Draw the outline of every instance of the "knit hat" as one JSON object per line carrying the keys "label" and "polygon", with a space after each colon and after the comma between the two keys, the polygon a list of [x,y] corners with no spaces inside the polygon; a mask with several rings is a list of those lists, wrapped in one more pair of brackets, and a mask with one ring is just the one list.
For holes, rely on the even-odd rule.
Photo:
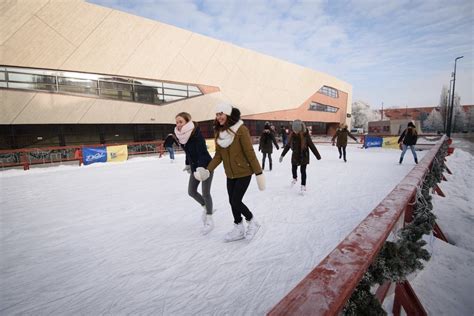
{"label": "knit hat", "polygon": [[227,116],[231,115],[232,111],[232,105],[228,103],[220,103],[216,106],[215,111],[215,113],[223,113],[227,115]]}
{"label": "knit hat", "polygon": [[410,127],[415,128],[415,126],[413,122],[409,122],[407,126]]}
{"label": "knit hat", "polygon": [[298,119],[292,122],[292,130],[296,133],[298,133],[302,131],[305,131],[306,129],[305,124],[300,120]]}

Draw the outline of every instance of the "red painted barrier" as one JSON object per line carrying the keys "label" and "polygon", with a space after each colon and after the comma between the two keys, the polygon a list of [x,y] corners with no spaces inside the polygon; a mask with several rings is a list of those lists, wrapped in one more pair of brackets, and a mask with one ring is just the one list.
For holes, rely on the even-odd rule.
{"label": "red painted barrier", "polygon": [[[313,270],[267,314],[272,316],[281,315],[337,315],[342,309],[370,265],[377,256],[383,245],[391,233],[398,230],[404,225],[405,219],[411,219],[411,214],[404,214],[408,211],[410,212],[415,201],[416,191],[423,181],[425,176],[429,171],[436,155],[447,136],[443,136],[439,142],[428,152],[420,162],[348,236]],[[413,292],[405,286],[398,292],[402,291],[403,300],[396,300],[396,304],[401,304],[406,310],[414,308],[422,315],[426,313]],[[384,297],[387,289],[383,288],[379,292],[379,297]]]}

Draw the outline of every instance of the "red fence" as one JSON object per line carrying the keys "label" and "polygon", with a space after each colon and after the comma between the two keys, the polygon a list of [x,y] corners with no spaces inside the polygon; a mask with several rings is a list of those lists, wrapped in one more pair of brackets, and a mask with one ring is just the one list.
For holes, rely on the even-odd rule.
{"label": "red fence", "polygon": [[163,145],[163,141],[153,141],[151,142],[139,142],[112,144],[98,144],[73,146],[53,147],[31,148],[26,148],[15,150],[0,150],[0,167],[3,168],[22,166],[24,170],[28,170],[31,165],[57,163],[73,161],[77,161],[79,165],[82,164],[82,147],[93,147],[119,145],[127,145],[128,149],[128,155],[158,154],[160,158],[164,151]]}
{"label": "red fence", "polygon": [[[370,265],[374,260],[391,233],[403,227],[405,222],[411,221],[411,213],[415,201],[417,189],[429,171],[439,150],[447,139],[444,135],[439,142],[426,154],[422,160],[348,236],[314,269],[267,314],[272,316],[281,315],[337,315],[342,309]],[[397,284],[394,308],[394,313],[399,312],[401,303],[409,314],[424,314],[424,310],[407,282]],[[377,292],[377,296],[382,302],[388,290],[389,284],[384,284]],[[435,226],[435,235],[437,230],[442,234],[439,228]]]}

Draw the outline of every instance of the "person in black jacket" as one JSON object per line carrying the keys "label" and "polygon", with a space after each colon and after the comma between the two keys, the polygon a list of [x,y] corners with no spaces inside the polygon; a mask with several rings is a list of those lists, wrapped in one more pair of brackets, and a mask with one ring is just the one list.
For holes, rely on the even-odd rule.
{"label": "person in black jacket", "polygon": [[[342,156],[344,160],[344,162],[347,162],[346,155],[346,149],[348,141],[348,137],[352,138],[356,143],[358,142],[356,138],[348,131],[348,127],[346,123],[341,123],[335,134],[332,138],[332,146],[336,145],[338,149],[339,154],[339,158],[340,160]],[[336,144],[335,142],[336,139]]]}
{"label": "person in black jacket", "polygon": [[170,157],[171,162],[174,162],[175,157],[174,155],[174,151],[173,144],[177,144],[175,145],[179,146],[179,144],[176,139],[176,138],[172,133],[168,134],[165,140],[164,139],[164,144],[163,144],[165,148],[168,152]]}
{"label": "person in black jacket", "polygon": [[186,112],[181,112],[175,116],[176,123],[175,132],[181,145],[184,150],[186,155],[185,166],[183,170],[189,172],[188,194],[194,199],[203,207],[202,220],[204,225],[202,233],[207,234],[213,229],[214,225],[212,217],[213,211],[213,201],[210,193],[213,176],[213,172],[211,172],[208,178],[202,182],[202,195],[197,191],[200,181],[195,178],[194,173],[199,168],[206,168],[212,159],[207,149],[206,143],[196,122],[193,122],[190,114]]}
{"label": "person in black jacket", "polygon": [[272,131],[268,122],[266,122],[264,127],[264,131],[262,133],[260,137],[259,146],[259,151],[261,151],[263,155],[262,162],[262,170],[265,169],[265,164],[266,156],[268,155],[269,164],[270,172],[272,169],[272,159],[271,155],[273,151],[273,144],[277,148],[275,149],[280,150],[273,132]]}
{"label": "person in black jacket", "polygon": [[301,194],[304,194],[306,190],[306,168],[309,163],[309,151],[310,149],[319,161],[321,157],[313,142],[305,125],[301,120],[295,120],[292,124],[292,132],[289,137],[288,143],[285,147],[279,159],[282,163],[283,158],[290,148],[292,149],[292,156],[291,160],[293,177],[292,184],[293,186],[297,181],[297,169],[300,165],[301,179]]}
{"label": "person in black jacket", "polygon": [[401,164],[403,160],[403,158],[409,146],[410,148],[414,158],[415,163],[418,164],[418,160],[417,158],[415,146],[417,141],[417,132],[415,126],[412,122],[409,122],[406,129],[403,131],[398,140],[398,144],[401,144],[402,148],[402,152],[399,160],[399,164]]}

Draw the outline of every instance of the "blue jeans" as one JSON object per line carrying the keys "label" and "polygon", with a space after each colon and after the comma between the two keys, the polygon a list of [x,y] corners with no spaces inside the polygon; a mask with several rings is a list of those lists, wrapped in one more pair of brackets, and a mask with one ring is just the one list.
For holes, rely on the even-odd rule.
{"label": "blue jeans", "polygon": [[408,148],[409,146],[410,148],[412,153],[415,160],[417,160],[417,156],[415,150],[415,145],[407,145],[403,144],[402,147],[402,151],[400,159],[401,158],[402,160]]}
{"label": "blue jeans", "polygon": [[172,147],[166,147],[166,149],[169,153],[170,157],[170,159],[174,160],[175,156],[174,158],[174,148]]}

